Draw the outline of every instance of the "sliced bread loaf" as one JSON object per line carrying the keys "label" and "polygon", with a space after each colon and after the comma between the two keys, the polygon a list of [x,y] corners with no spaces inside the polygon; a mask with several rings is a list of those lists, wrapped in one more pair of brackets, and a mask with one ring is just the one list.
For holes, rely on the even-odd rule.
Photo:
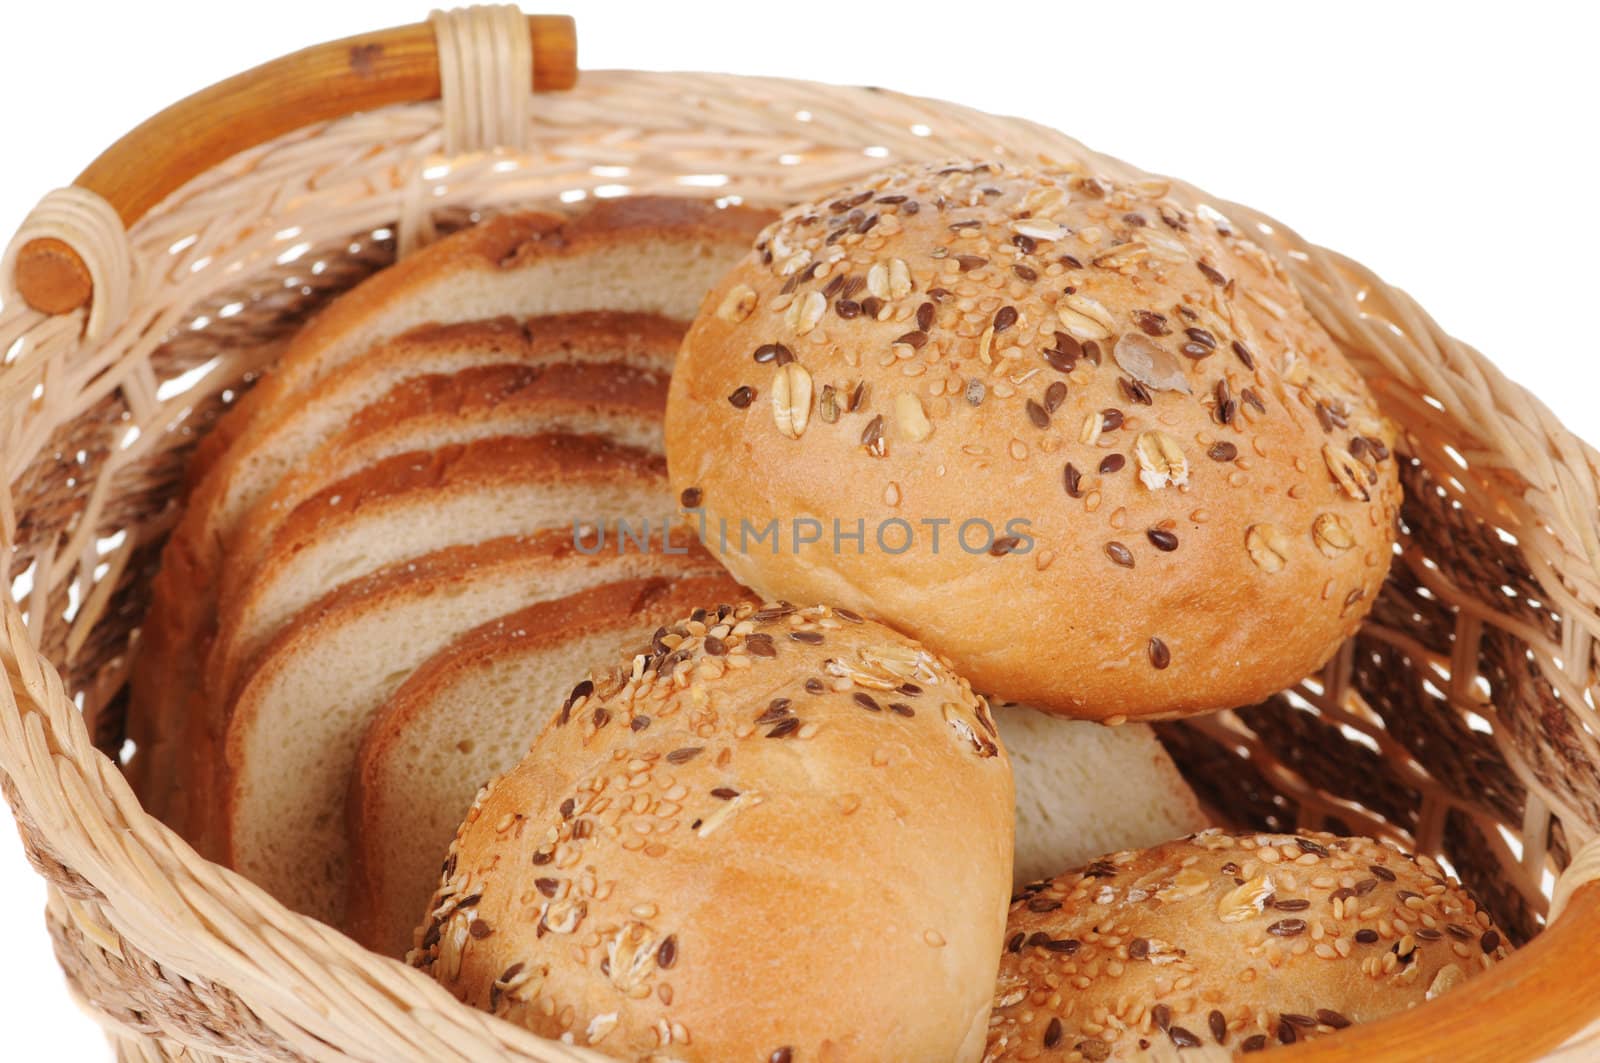
{"label": "sliced bread loaf", "polygon": [[[481,365],[518,364],[618,363],[669,373],[682,332],[682,324],[654,315],[601,311],[544,317],[518,322],[511,318],[418,327],[382,344],[341,367],[291,402],[257,419],[252,439],[260,457],[239,460],[246,475],[208,482],[212,507],[219,514],[253,506],[285,473],[304,464],[311,453],[345,428],[353,417],[398,384],[420,375],[455,372]],[[128,728],[138,750],[127,770],[148,809],[182,831],[184,827],[168,806],[173,757],[186,715],[211,709],[198,687],[200,659],[194,655],[194,644],[209,637],[217,591],[206,570],[208,549],[224,557],[216,531],[205,524],[208,507],[197,495],[192,513],[187,511],[164,551],[134,667]]]}
{"label": "sliced bread loaf", "polygon": [[250,512],[224,562],[220,581],[219,628],[210,650],[205,683],[211,701],[233,689],[239,665],[254,654],[272,630],[240,630],[248,597],[245,591],[281,524],[306,500],[373,465],[399,455],[504,436],[580,433],[649,453],[661,453],[661,415],[668,378],[663,374],[612,364],[484,366],[449,375],[424,376],[407,381],[356,416],[345,431],[319,448]]}
{"label": "sliced bread loaf", "polygon": [[[206,491],[223,491],[209,502],[220,519],[236,509],[256,506],[280,479],[312,464],[312,457],[367,407],[410,379],[495,365],[524,365],[535,368],[604,363],[669,374],[684,327],[664,316],[597,311],[526,320],[503,319],[418,327],[376,347],[259,421],[253,441],[262,453],[244,466],[248,475],[211,482]],[[214,604],[230,596],[215,576],[202,576],[202,561],[193,548],[222,534],[216,530],[194,530],[209,504],[197,495],[194,514],[187,514],[165,549],[133,669],[134,704],[127,723],[138,752],[127,769],[147,809],[183,832],[186,828],[169,803],[170,783],[182,783],[170,752],[181,744],[182,721],[198,711],[219,715],[224,708],[201,687],[189,688],[189,679],[202,683],[194,648],[210,639]],[[253,525],[247,514],[229,527],[249,533]],[[232,542],[217,563],[236,554]]]}
{"label": "sliced bread loaf", "polygon": [[325,309],[294,338],[275,369],[208,433],[191,464],[194,489],[168,543],[151,595],[130,682],[129,731],[138,749],[128,774],[150,810],[184,829],[168,812],[173,744],[187,714],[204,709],[200,670],[215,624],[215,579],[220,558],[248,507],[316,444],[296,448],[269,427],[314,384],[380,342],[422,324],[476,321],[508,314],[521,317],[601,310],[654,314],[685,321],[694,315],[710,286],[749,248],[757,231],[775,215],[744,207],[719,208],[711,201],[660,197],[599,201],[574,219],[534,212],[498,216],[437,243],[364,281]]}
{"label": "sliced bread loaf", "polygon": [[424,661],[463,633],[507,612],[614,580],[714,573],[715,567],[701,551],[676,556],[662,551],[586,554],[573,548],[570,530],[449,550],[393,566],[340,589],[308,608],[274,640],[235,701],[226,736],[224,771],[210,802],[221,810],[218,855],[295,909],[339,926],[346,896],[349,843],[345,831],[345,804],[357,747],[372,712]]}
{"label": "sliced bread loaf", "polygon": [[1105,853],[1149,847],[1211,826],[1196,798],[1149,725],[1129,724],[1112,727],[1093,721],[1070,720],[1017,705],[996,704],[992,715],[1011,760],[1016,796],[1016,822],[1013,876],[1018,887],[1081,865]]}
{"label": "sliced bread loaf", "polygon": [[353,860],[347,918],[350,933],[362,944],[396,958],[404,957],[438,880],[440,864],[480,785],[515,766],[542,724],[582,676],[598,662],[619,659],[633,646],[647,653],[654,633],[699,608],[754,599],[728,576],[677,580],[635,580],[612,584],[525,608],[467,633],[418,668],[372,718],[358,753],[348,807]]}

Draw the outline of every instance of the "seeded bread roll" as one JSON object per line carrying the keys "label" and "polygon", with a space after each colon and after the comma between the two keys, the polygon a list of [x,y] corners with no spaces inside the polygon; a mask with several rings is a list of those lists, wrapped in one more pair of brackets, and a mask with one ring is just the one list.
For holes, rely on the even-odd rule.
{"label": "seeded bread roll", "polygon": [[413,932],[438,882],[439,864],[482,783],[514,768],[578,674],[622,649],[647,647],[661,624],[675,622],[704,602],[739,602],[748,592],[721,574],[619,581],[506,614],[461,636],[420,666],[375,713],[364,734],[352,776],[347,812],[352,849],[348,932],[366,947],[400,958],[416,943]]}
{"label": "seeded bread roll", "polygon": [[1212,830],[1146,850],[1118,852],[1026,891],[1011,907],[986,1060],[1035,1059],[1131,1060],[1201,1046],[1248,1052],[1332,1033],[1430,1000],[1509,954],[1504,936],[1464,889],[1427,857],[1414,859],[1372,839],[1309,833],[1298,835],[1229,834]]}
{"label": "seeded bread roll", "polygon": [[[887,172],[783,215],[705,301],[680,354],[669,397],[665,438],[674,492],[704,511],[706,539],[740,581],[771,597],[830,601],[886,621],[948,656],[979,690],[1078,718],[1170,717],[1254,702],[1316,670],[1356,628],[1389,567],[1399,495],[1391,430],[1362,381],[1314,321],[1276,263],[1214,213],[1192,214],[1167,197],[1162,182],[1120,185],[1088,176],[972,163]],[[754,538],[776,520],[780,543]]]}
{"label": "seeded bread roll", "polygon": [[1012,776],[985,702],[931,653],[888,629],[839,610],[741,606],[693,616],[657,637],[653,653],[595,673],[577,685],[520,765],[482,791],[454,841],[413,961],[462,999],[529,1028],[625,1059],[715,1060],[976,1061],[983,1051],[1010,882]]}
{"label": "seeded bread roll", "polygon": [[1010,757],[1015,784],[1016,822],[1013,879],[1017,888],[1047,877],[1063,867],[1080,865],[1105,852],[1154,845],[1210,826],[1191,789],[1149,726],[1131,723],[1116,727],[1056,717],[1022,706],[1001,704],[991,707],[1000,737]]}

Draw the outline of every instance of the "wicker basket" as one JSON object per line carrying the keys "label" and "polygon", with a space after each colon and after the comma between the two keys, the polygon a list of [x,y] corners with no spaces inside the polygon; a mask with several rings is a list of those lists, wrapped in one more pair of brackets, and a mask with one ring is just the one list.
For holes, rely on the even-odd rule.
{"label": "wicker basket", "polygon": [[[588,72],[572,92],[573,70],[571,23],[479,8],[309,50],[218,85],[150,120],[32,214],[0,270],[9,294],[0,317],[0,564],[14,591],[0,605],[0,770],[31,859],[50,883],[49,926],[73,987],[128,1059],[592,1059],[461,1005],[427,978],[281,906],[245,879],[207,862],[141,809],[119,771],[124,680],[144,601],[191,445],[309,312],[410,248],[487,211],[540,201],[656,191],[711,194],[781,205],[898,160],[974,154],[1090,167],[1124,178],[1139,172],[1039,125],[883,91],[724,75]],[[1367,375],[1403,434],[1404,551],[1369,622],[1324,671],[1269,703],[1162,728],[1163,737],[1206,801],[1240,824],[1371,833],[1438,857],[1461,876],[1523,947],[1485,976],[1418,1010],[1283,1050],[1285,1060],[1600,1058],[1600,788],[1600,719],[1595,708],[1600,602],[1597,455],[1475,351],[1445,335],[1403,292],[1256,213],[1173,182],[1176,197],[1223,214],[1282,257],[1314,313]]]}

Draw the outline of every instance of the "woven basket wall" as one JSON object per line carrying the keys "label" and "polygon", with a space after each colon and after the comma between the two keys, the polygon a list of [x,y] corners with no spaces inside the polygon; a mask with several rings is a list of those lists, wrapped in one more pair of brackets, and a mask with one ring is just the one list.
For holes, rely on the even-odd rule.
{"label": "woven basket wall", "polygon": [[[644,192],[715,195],[780,206],[897,161],[975,155],[1142,177],[1049,128],[889,92],[759,78],[586,71],[576,91],[536,97],[522,150],[446,155],[441,104],[402,105],[310,127],[235,157],[193,181],[132,227],[124,312],[86,337],[83,313],[49,318],[10,298],[0,316],[0,565],[11,588],[0,628],[0,770],[32,860],[52,884],[48,917],[59,957],[79,995],[111,1028],[123,1058],[593,1059],[460,1006],[426,978],[282,907],[241,877],[198,859],[181,840],[143,813],[119,773],[124,679],[151,578],[191,446],[311,311],[407,250],[488,212],[535,203]],[[1474,350],[1444,335],[1420,307],[1353,261],[1311,245],[1257,213],[1174,182],[1175,197],[1225,216],[1282,258],[1315,315],[1367,375],[1390,416],[1403,427],[1403,553],[1368,623],[1323,672],[1268,703],[1160,729],[1202,798],[1239,824],[1373,834],[1436,857],[1455,871],[1521,944],[1541,932],[1556,882],[1600,832],[1600,732],[1594,702],[1600,587],[1596,454]],[[1569,1058],[1600,1058],[1600,1038],[1569,1043]],[[1594,872],[1574,869],[1563,890]]]}

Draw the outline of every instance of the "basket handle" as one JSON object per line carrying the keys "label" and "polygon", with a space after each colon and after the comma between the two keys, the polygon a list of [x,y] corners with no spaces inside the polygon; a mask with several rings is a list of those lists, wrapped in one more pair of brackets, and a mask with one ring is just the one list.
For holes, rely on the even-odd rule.
{"label": "basket handle", "polygon": [[[304,126],[390,105],[436,99],[441,94],[441,63],[433,24],[417,23],[323,43],[272,61],[201,90],[149,118],[102,153],[74,180],[74,187],[96,194],[112,207],[126,229],[173,191],[209,168],[238,153]],[[94,293],[90,270],[77,250],[62,240],[42,236],[27,242],[16,252],[13,277],[17,291],[33,309],[50,314],[68,313],[87,304]],[[575,23],[569,16],[526,15],[532,50],[534,91],[570,90],[577,80]]]}

